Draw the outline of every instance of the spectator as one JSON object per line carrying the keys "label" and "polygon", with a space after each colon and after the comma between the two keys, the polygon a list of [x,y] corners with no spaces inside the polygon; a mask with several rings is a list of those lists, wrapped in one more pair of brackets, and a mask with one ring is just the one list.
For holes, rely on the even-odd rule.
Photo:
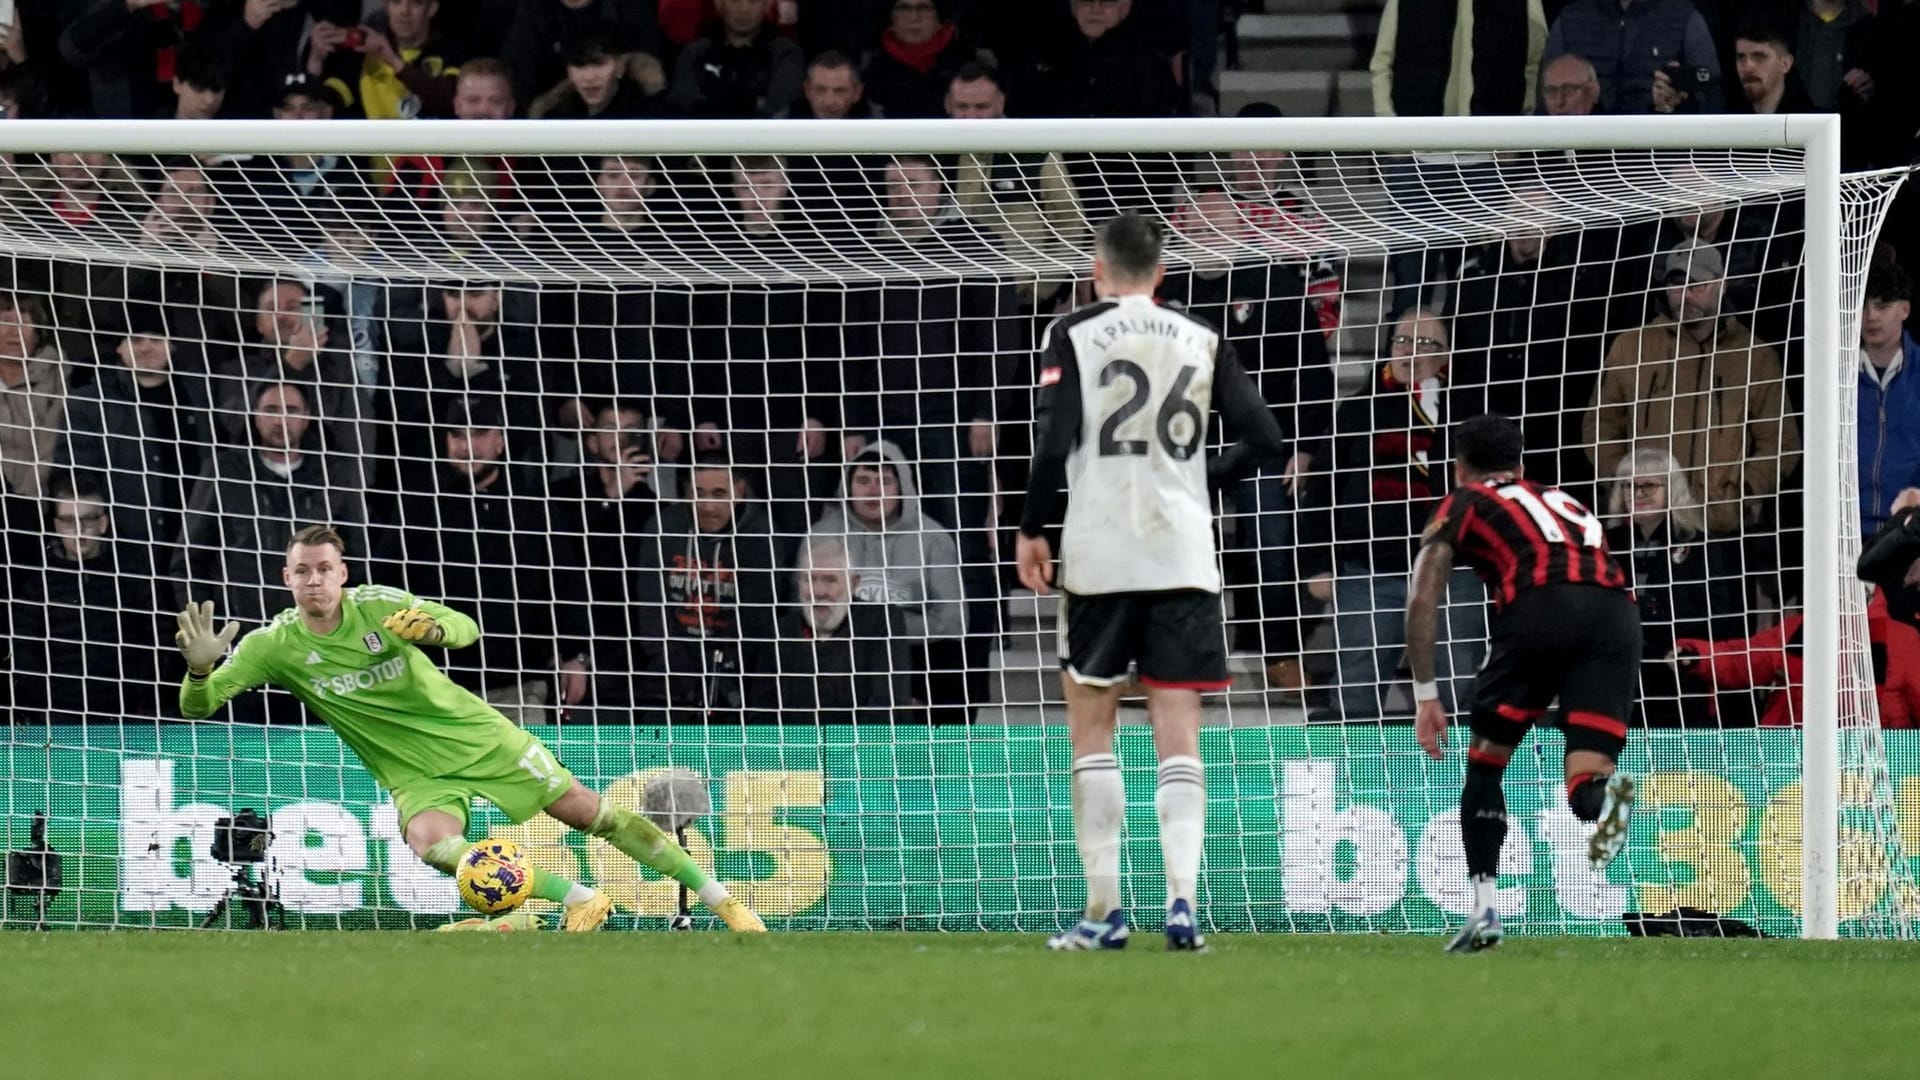
{"label": "spectator", "polygon": [[648,667],[642,639],[650,623],[639,608],[643,598],[636,575],[653,568],[658,501],[654,487],[652,440],[643,408],[630,402],[604,404],[584,441],[586,467],[551,485],[547,501],[554,537],[556,574],[563,586],[555,592],[567,601],[559,613],[563,638],[579,642],[592,678],[590,700],[595,708],[629,707],[642,701],[637,676]]}
{"label": "spectator", "polygon": [[1861,325],[1861,372],[1857,401],[1862,537],[1872,537],[1888,519],[1882,508],[1888,506],[1892,493],[1920,485],[1920,345],[1903,327],[1911,314],[1912,280],[1898,265],[1874,267],[1868,274]]}
{"label": "spectator", "polygon": [[622,55],[641,54],[657,69],[662,47],[656,5],[652,0],[519,0],[500,58],[513,77],[516,96],[523,102],[531,102],[566,79],[564,53],[566,46],[584,35],[599,33],[611,33]]}
{"label": "spectator", "polygon": [[339,454],[323,453],[316,435],[306,391],[297,383],[259,383],[247,406],[251,421],[252,445],[217,451],[210,472],[193,486],[184,517],[183,542],[171,563],[179,606],[191,599],[216,599],[216,610],[241,622],[262,623],[286,604],[281,576],[287,538],[304,525],[324,523],[346,532],[367,522],[362,485],[351,462]]}
{"label": "spectator", "polygon": [[[1457,414],[1450,408],[1446,376],[1451,359],[1449,329],[1443,318],[1428,309],[1413,309],[1396,321],[1388,358],[1380,365],[1368,387],[1336,408],[1333,433],[1334,533],[1338,555],[1334,597],[1340,685],[1332,707],[1315,711],[1314,720],[1363,721],[1407,711],[1388,702],[1404,644],[1403,620],[1409,575],[1425,524],[1444,493],[1450,456],[1445,433]],[[1458,700],[1478,666],[1486,635],[1485,590],[1471,572],[1457,568],[1451,578],[1440,643],[1438,677],[1443,704]]]}
{"label": "spectator", "polygon": [[1275,413],[1296,451],[1282,475],[1250,478],[1233,487],[1236,549],[1223,552],[1223,570],[1236,590],[1251,576],[1254,588],[1234,602],[1239,644],[1265,657],[1271,688],[1298,694],[1306,685],[1301,657],[1309,623],[1303,618],[1300,585],[1324,569],[1322,548],[1301,535],[1298,503],[1316,463],[1324,470],[1337,387],[1318,320],[1306,298],[1306,287],[1295,267],[1261,261],[1235,267],[1232,256],[1246,249],[1247,225],[1232,194],[1205,170],[1186,203],[1174,217],[1175,228],[1193,245],[1192,268],[1168,273],[1158,293],[1163,303],[1201,317],[1219,328]]}
{"label": "spectator", "polygon": [[[874,217],[876,202],[864,177],[879,167],[873,161],[852,154],[808,154],[789,157],[789,171],[794,199],[800,210],[823,234],[838,232],[844,235],[865,226]],[[795,119],[866,119],[879,115],[864,93],[864,85],[854,64],[845,54],[831,49],[815,57],[808,65],[802,98],[787,113]]]}
{"label": "spectator", "polygon": [[[66,63],[87,71],[90,86],[92,115],[105,118],[149,118],[172,111],[172,82],[181,48],[194,40],[205,10],[196,3],[176,3],[171,0],[93,0],[65,24],[59,40],[60,55]],[[290,7],[296,0],[269,0]]]}
{"label": "spectator", "polygon": [[1794,46],[1787,33],[1768,20],[1758,17],[1745,20],[1735,38],[1736,67],[1744,100],[1733,104],[1729,111],[1766,115],[1815,112],[1815,107],[1794,70],[1796,61]]}
{"label": "spectator", "polygon": [[[105,476],[113,503],[125,511],[121,533],[167,547],[152,560],[163,566],[172,563],[189,488],[211,464],[215,440],[209,388],[193,363],[177,363],[175,353],[187,354],[192,344],[173,340],[159,306],[139,300],[123,304],[118,326],[100,335],[102,368],[94,383],[69,392],[66,405],[67,433],[58,455],[59,463]],[[106,367],[110,355],[118,366]]]}
{"label": "spectator", "polygon": [[892,0],[889,26],[882,34],[878,48],[866,54],[865,79],[871,99],[886,116],[894,118],[931,118],[945,115],[944,101],[955,73],[965,64],[979,57],[977,45],[952,21],[943,19],[935,0]]}
{"label": "spectator", "polygon": [[1861,580],[1877,587],[1887,596],[1891,614],[1904,623],[1920,628],[1920,487],[1903,490],[1891,505],[1888,518],[1877,532],[1866,540],[1855,570]]}
{"label": "spectator", "polygon": [[[1773,687],[1759,722],[1766,726],[1800,726],[1804,720],[1803,683],[1803,616],[1798,612],[1788,614],[1781,622],[1746,639],[1724,640],[1683,639],[1676,641],[1672,660],[1683,678],[1718,691]],[[1867,604],[1869,644],[1874,660],[1875,689],[1882,729],[1920,728],[1920,630],[1890,617],[1886,594],[1876,591]]]}
{"label": "spectator", "polygon": [[619,51],[616,37],[606,33],[587,33],[568,42],[563,49],[566,81],[535,101],[529,109],[530,117],[557,119],[637,119],[661,116],[665,110],[665,78],[657,63],[647,56],[637,76],[628,57]]}
{"label": "spectator", "polygon": [[866,85],[852,60],[846,54],[833,50],[818,55],[808,63],[802,88],[802,96],[788,111],[788,117],[798,119],[849,119],[872,118],[879,115],[874,102],[868,95]]}
{"label": "spectator", "polygon": [[[1077,193],[1060,153],[1024,154],[971,153],[960,155],[952,165],[955,200],[963,216],[995,237],[1002,248],[1026,265],[1059,266],[1075,264],[1082,246],[1090,240],[1088,225]],[[977,60],[960,66],[949,84],[945,104],[946,116],[955,119],[1000,119],[1006,117],[1006,95],[997,69]],[[1017,287],[1024,310],[1050,315],[1053,305],[1072,305],[1073,276],[1063,273],[1022,281]]]}
{"label": "spectator", "polygon": [[[401,462],[430,460],[436,453],[433,421],[457,402],[484,400],[506,417],[507,425],[535,450],[544,431],[542,374],[535,362],[531,328],[506,324],[503,319],[503,290],[497,283],[450,281],[430,290],[428,317],[407,335],[405,349],[397,349],[388,360],[394,459]],[[541,461],[541,455],[529,452],[529,463]]]}
{"label": "spectator", "polygon": [[65,361],[47,330],[47,312],[40,298],[19,292],[0,292],[0,479],[9,493],[29,499],[38,499],[55,457],[57,444],[64,428],[68,378]]}
{"label": "spectator", "polygon": [[[46,243],[83,251],[105,244],[126,243],[135,233],[139,188],[120,160],[102,153],[59,152],[47,155],[44,166],[26,165],[16,172],[28,187],[13,204],[34,218],[29,224],[43,233]],[[24,254],[11,256],[13,287],[50,296],[51,321],[42,325],[45,332],[82,336],[91,330],[95,300],[113,295],[125,271],[102,260],[65,259],[41,260]],[[63,352],[83,353],[86,341],[63,342]]]}
{"label": "spectator", "polygon": [[246,305],[240,299],[242,283],[238,273],[217,268],[237,264],[239,254],[219,224],[223,202],[207,168],[191,157],[161,158],[148,208],[139,225],[141,243],[151,249],[177,253],[190,252],[208,264],[189,268],[127,267],[125,287],[108,293],[157,299],[166,328],[172,339],[199,343],[192,359],[201,364],[193,373],[202,375],[210,367],[236,367],[245,337],[243,326]]}
{"label": "spectator", "polygon": [[52,482],[45,500],[48,540],[27,559],[9,562],[13,704],[20,709],[44,712],[49,723],[149,721],[156,717],[157,647],[161,626],[153,591],[153,568],[144,547],[118,537],[109,498],[94,488],[60,477]]}
{"label": "spectator", "polygon": [[1878,26],[1870,3],[1865,0],[1806,0],[1799,15],[1797,46],[1792,50],[1799,66],[1799,81],[1812,108],[1808,111],[1845,111],[1849,106],[1870,104],[1877,96],[1875,34],[1891,28]]}
{"label": "spectator", "polygon": [[1674,458],[1664,450],[1648,448],[1621,458],[1606,501],[1607,516],[1615,521],[1607,533],[1608,549],[1632,576],[1644,631],[1639,715],[1649,726],[1692,726],[1712,723],[1716,713],[1711,697],[1678,682],[1668,659],[1677,638],[1737,638],[1747,633],[1742,552],[1737,538],[1708,538],[1702,509]]}
{"label": "spectator", "polygon": [[320,20],[311,30],[305,70],[309,75],[346,88],[347,100],[357,105],[358,113],[368,119],[403,119],[451,116],[461,56],[455,44],[434,32],[432,21],[440,6],[438,0],[382,0],[381,7],[364,24],[348,27]]}
{"label": "spectator", "polygon": [[[292,154],[245,160],[235,165],[233,178],[223,183],[236,220],[255,233],[255,242],[290,251],[294,258],[328,254],[335,235],[343,231],[366,233],[379,223],[381,208],[374,196],[379,189],[365,161],[336,154]],[[345,88],[337,81],[324,81],[297,70],[285,78],[272,110],[274,120],[329,120],[346,107]]]}
{"label": "spectator", "polygon": [[721,18],[717,26],[681,51],[669,93],[669,101],[679,114],[700,118],[776,117],[792,107],[799,97],[804,76],[803,58],[799,46],[766,22],[765,0],[715,0]]}
{"label": "spectator", "polygon": [[430,463],[415,463],[394,503],[385,509],[372,549],[385,568],[374,580],[404,583],[409,592],[437,598],[474,617],[486,631],[474,647],[449,653],[443,663],[452,679],[525,723],[547,706],[569,706],[582,703],[588,690],[585,658],[576,653],[562,657],[556,632],[553,548],[542,485],[509,467],[509,439],[497,401],[478,398],[448,401],[439,415],[437,457]]}
{"label": "spectator", "polygon": [[912,670],[926,673],[924,686],[915,687],[915,697],[933,707],[936,722],[966,721],[971,703],[967,697],[962,636],[966,628],[958,547],[951,531],[922,512],[914,471],[899,447],[883,440],[864,449],[845,468],[839,505],[829,510],[816,528],[816,535],[842,538],[850,568],[860,578],[853,594],[856,600],[885,605],[912,651]]}
{"label": "spectator", "polygon": [[1584,57],[1574,53],[1563,53],[1545,62],[1541,69],[1540,82],[1540,98],[1545,114],[1553,116],[1582,116],[1594,114],[1598,109],[1600,101],[1600,84],[1594,65]]}
{"label": "spectator", "polygon": [[1799,447],[1798,423],[1789,415],[1779,355],[1721,309],[1726,277],[1724,258],[1714,246],[1682,246],[1670,250],[1664,258],[1664,307],[1645,327],[1620,334],[1608,349],[1593,404],[1583,419],[1583,439],[1600,475],[1612,475],[1629,450],[1648,441],[1667,449],[1688,473],[1690,486],[1698,482],[1709,533],[1723,536],[1760,521],[1763,501],[1771,498],[1797,463]]}
{"label": "spectator", "polygon": [[[1306,260],[1304,272],[1307,291],[1322,330],[1331,343],[1340,327],[1344,267],[1323,235],[1327,222],[1304,192],[1305,180],[1291,154],[1283,150],[1236,150],[1229,153],[1228,183],[1241,214],[1257,236],[1301,254]],[[1242,118],[1282,117],[1280,108],[1256,101],[1243,106],[1236,115]]]}
{"label": "spectator", "polygon": [[816,537],[801,545],[795,573],[795,602],[781,614],[772,677],[755,681],[755,709],[780,722],[817,724],[894,721],[895,707],[906,703],[909,691],[908,658],[889,621],[885,606],[856,599],[860,576],[849,568],[845,545],[834,537]]}
{"label": "spectator", "polygon": [[1534,112],[1533,90],[1548,26],[1540,0],[1485,0],[1463,7],[1387,0],[1370,64],[1375,116],[1519,115]]}
{"label": "spectator", "polygon": [[1688,0],[1571,0],[1552,24],[1544,54],[1549,59],[1571,52],[1591,61],[1600,82],[1601,111],[1615,115],[1681,112],[1716,113],[1723,110],[1720,59],[1706,21]]}
{"label": "spectator", "polygon": [[306,284],[288,278],[265,282],[255,295],[254,328],[261,344],[247,353],[237,377],[218,378],[213,397],[228,440],[245,444],[249,411],[245,399],[260,382],[292,382],[302,384],[304,401],[313,420],[315,437],[331,452],[355,455],[365,443],[358,428],[363,416],[352,363],[343,351],[329,347],[334,335],[319,298]]}
{"label": "spectator", "polygon": [[[1453,359],[1449,378],[1456,416],[1495,412],[1519,421],[1525,437],[1526,477],[1552,486],[1593,479],[1579,445],[1578,415],[1591,397],[1600,362],[1604,311],[1584,302],[1577,234],[1561,236],[1516,227],[1506,240],[1468,250],[1454,293]],[[1516,193],[1521,209],[1534,212],[1548,201],[1544,190],[1528,189]]]}
{"label": "spectator", "polygon": [[173,104],[170,112],[164,109],[158,115],[179,119],[211,119],[219,116],[226,97],[227,77],[217,58],[202,47],[189,47],[179,50],[172,78]]}
{"label": "spectator", "polygon": [[[389,160],[389,189],[405,195],[416,204],[427,204],[437,195],[444,177],[450,174],[468,177],[483,174],[496,181],[492,196],[503,205],[514,203],[517,193],[512,162],[505,158],[450,159],[439,155],[400,155]],[[512,81],[506,67],[497,60],[483,56],[463,63],[455,80],[451,106],[456,120],[504,120],[513,118],[516,106]]]}
{"label": "spectator", "polygon": [[657,682],[649,696],[666,705],[670,719],[700,722],[742,718],[747,701],[746,680],[764,671],[764,655],[774,637],[774,559],[763,510],[749,500],[749,488],[737,469],[714,454],[696,455],[691,468],[692,498],[663,505],[651,565],[639,574],[641,641],[649,653],[647,669]]}
{"label": "spectator", "polygon": [[1135,0],[1069,0],[1073,26],[1034,58],[1023,72],[1014,96],[1018,115],[1072,117],[1164,117],[1181,113],[1184,104],[1175,61],[1147,21],[1131,19]]}

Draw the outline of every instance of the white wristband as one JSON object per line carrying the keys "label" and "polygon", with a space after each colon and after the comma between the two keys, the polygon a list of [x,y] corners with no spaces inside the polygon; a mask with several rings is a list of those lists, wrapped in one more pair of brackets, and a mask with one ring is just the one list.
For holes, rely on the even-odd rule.
{"label": "white wristband", "polygon": [[1439,696],[1437,682],[1420,682],[1416,681],[1413,686],[1413,695],[1416,702],[1423,702],[1431,700],[1437,700]]}

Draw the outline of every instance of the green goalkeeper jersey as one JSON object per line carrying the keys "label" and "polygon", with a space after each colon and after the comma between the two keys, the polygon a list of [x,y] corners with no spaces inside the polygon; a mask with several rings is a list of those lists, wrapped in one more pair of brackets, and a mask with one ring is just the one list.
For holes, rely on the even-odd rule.
{"label": "green goalkeeper jersey", "polygon": [[391,790],[414,779],[456,775],[505,741],[520,737],[519,730],[479,697],[454,683],[420,648],[383,629],[382,620],[399,609],[414,607],[429,613],[443,629],[443,647],[460,648],[479,639],[478,627],[471,618],[438,603],[417,599],[403,590],[363,583],[342,596],[340,624],[325,636],[308,630],[296,609],[289,609],[243,637],[231,655],[205,679],[185,679],[179,705],[187,718],[205,718],[243,691],[269,683],[288,689],[340,736],[380,784]]}

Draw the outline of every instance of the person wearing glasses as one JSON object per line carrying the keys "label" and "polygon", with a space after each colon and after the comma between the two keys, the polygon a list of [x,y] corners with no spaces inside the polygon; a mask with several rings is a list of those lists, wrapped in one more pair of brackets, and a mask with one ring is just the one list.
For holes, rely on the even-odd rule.
{"label": "person wearing glasses", "polygon": [[50,481],[44,502],[45,522],[44,544],[11,565],[9,599],[15,707],[27,714],[46,713],[50,722],[117,721],[155,717],[156,651],[145,646],[160,625],[152,590],[153,573],[146,546],[118,538],[107,495],[90,476],[57,472]]}
{"label": "person wearing glasses", "polygon": [[[1607,547],[1631,576],[1644,634],[1638,721],[1650,726],[1712,725],[1716,713],[1711,696],[1700,685],[1680,683],[1667,659],[1679,637],[1719,641],[1747,637],[1748,630],[1742,556],[1738,539],[1706,536],[1704,511],[1685,472],[1665,449],[1649,446],[1620,459],[1604,505],[1608,520]],[[1738,710],[1728,709],[1729,720]]]}
{"label": "person wearing glasses", "polygon": [[[1333,593],[1339,676],[1335,701],[1309,716],[1314,721],[1365,721],[1412,715],[1411,699],[1391,693],[1398,684],[1409,576],[1426,523],[1449,486],[1452,455],[1446,433],[1458,413],[1449,401],[1448,375],[1452,361],[1450,324],[1431,308],[1413,308],[1395,323],[1388,351],[1366,388],[1339,404],[1333,421],[1333,533],[1337,561]],[[1437,680],[1443,705],[1452,712],[1478,666],[1486,637],[1485,590],[1471,571],[1457,568],[1451,577],[1437,641]]]}

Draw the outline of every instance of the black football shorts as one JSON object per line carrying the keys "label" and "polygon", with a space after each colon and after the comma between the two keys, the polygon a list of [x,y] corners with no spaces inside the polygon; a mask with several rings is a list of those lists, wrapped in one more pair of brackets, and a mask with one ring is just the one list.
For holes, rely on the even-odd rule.
{"label": "black football shorts", "polygon": [[1111,686],[1125,681],[1136,663],[1141,683],[1149,687],[1219,691],[1230,685],[1220,594],[1197,589],[1083,595],[1063,594],[1059,636],[1059,653],[1063,670],[1075,681],[1089,686]]}
{"label": "black football shorts", "polygon": [[1560,705],[1559,722],[1566,727],[1569,749],[1618,750],[1624,743],[1627,722],[1638,683],[1642,636],[1637,605],[1627,593],[1589,585],[1560,584],[1526,590],[1492,620],[1488,656],[1474,683],[1471,716],[1472,732],[1502,746],[1516,747],[1530,725],[1543,718],[1556,697]]}

